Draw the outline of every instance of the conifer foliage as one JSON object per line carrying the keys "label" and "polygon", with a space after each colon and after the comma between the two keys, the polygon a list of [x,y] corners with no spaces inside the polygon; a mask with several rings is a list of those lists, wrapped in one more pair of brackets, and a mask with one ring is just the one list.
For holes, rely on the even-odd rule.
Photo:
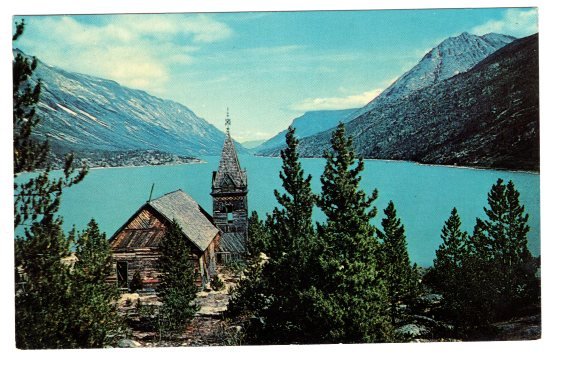
{"label": "conifer foliage", "polygon": [[[106,278],[109,274],[111,253],[104,234],[100,232],[95,222],[91,220],[86,230],[76,236],[73,232],[67,236],[63,233],[60,222],[48,223],[44,225],[34,225],[28,237],[15,239],[15,248],[16,262],[19,267],[17,275],[16,304],[16,346],[23,349],[68,348],[100,348],[110,343],[124,331],[122,320],[117,314],[115,304],[118,294],[116,288],[106,283]],[[73,244],[76,251],[74,255],[70,250]]]}
{"label": "conifer foliage", "polygon": [[[49,151],[49,145],[47,140],[40,143],[32,137],[33,129],[41,122],[36,114],[36,106],[40,97],[42,85],[40,81],[33,85],[31,78],[37,64],[36,58],[28,59],[19,52],[15,56],[13,62],[13,135],[14,157],[14,177],[23,172],[42,170],[38,176],[19,183],[14,182],[14,227],[23,226],[27,229],[36,221],[48,223],[54,219],[60,205],[60,201],[63,189],[78,183],[84,178],[88,171],[85,166],[76,173],[72,165],[73,154],[66,155],[64,170],[64,177],[56,178],[50,176]],[[13,36],[13,41],[18,40],[23,34],[25,27],[25,21],[16,22],[16,30]]]}
{"label": "conifer foliage", "polygon": [[[32,138],[33,129],[40,123],[34,111],[41,92],[41,83],[31,84],[31,76],[36,66],[36,59],[29,60],[17,52],[13,62],[13,95],[14,195],[14,228],[24,228],[24,235],[15,237],[15,306],[16,344],[18,348],[29,349],[56,348],[82,348],[101,347],[121,331],[121,324],[115,312],[114,289],[106,284],[105,275],[110,262],[108,245],[94,221],[77,239],[74,233],[66,236],[62,229],[62,218],[57,215],[63,190],[81,181],[87,173],[87,167],[76,172],[72,166],[73,154],[68,155],[63,172],[64,176],[59,178],[53,177],[48,160],[49,148],[47,142],[39,143]],[[26,177],[20,182],[15,182],[19,173],[41,169],[37,176]],[[19,39],[24,32],[25,24],[17,21],[13,41]],[[74,245],[76,250],[74,255],[71,250]]]}
{"label": "conifer foliage", "polygon": [[157,292],[159,299],[162,303],[159,316],[159,329],[161,338],[165,336],[171,337],[182,333],[199,307],[193,302],[197,292],[195,281],[198,274],[192,256],[190,247],[179,224],[175,220],[167,230],[160,244],[160,251],[162,255],[158,262],[158,266],[161,276]]}
{"label": "conifer foliage", "polygon": [[441,235],[442,243],[436,251],[436,257],[434,260],[434,266],[428,278],[431,286],[439,292],[443,294],[446,305],[446,315],[451,319],[457,319],[465,310],[461,296],[467,285],[465,278],[463,269],[466,263],[469,252],[469,237],[467,233],[461,230],[461,221],[456,208],[453,208],[448,219],[445,223],[441,231]]}
{"label": "conifer foliage", "polygon": [[344,125],[340,124],[333,134],[331,139],[332,151],[325,153],[326,165],[321,179],[322,193],[317,203],[327,218],[325,224],[318,225],[318,235],[320,243],[318,256],[321,272],[318,279],[315,308],[318,316],[317,323],[319,328],[325,331],[322,342],[370,342],[386,340],[389,335],[389,319],[387,313],[388,300],[385,282],[378,272],[378,257],[379,245],[376,235],[376,229],[369,221],[376,216],[376,208],[371,205],[377,197],[376,189],[368,197],[360,187],[361,173],[364,167],[364,160],[356,158],[350,138],[346,136]]}
{"label": "conifer foliage", "polygon": [[535,261],[528,249],[528,242],[527,235],[530,229],[528,225],[528,214],[524,214],[524,206],[520,204],[519,193],[511,180],[505,185],[503,179],[498,179],[488,194],[488,207],[484,208],[487,219],[478,219],[474,231],[472,241],[472,252],[476,262],[489,266],[490,276],[485,278],[492,284],[492,297],[488,298],[495,301],[495,316],[500,317],[508,315],[522,306],[535,301],[539,294],[538,282],[536,278],[536,266]]}
{"label": "conifer foliage", "polygon": [[471,238],[460,229],[461,222],[455,207],[443,228],[441,236],[443,241],[436,253],[436,257],[430,279],[431,284],[444,296],[446,316],[455,322],[457,327],[462,330],[485,326],[491,322],[520,314],[531,307],[539,305],[539,284],[536,274],[536,261],[527,248],[528,217],[520,203],[519,194],[511,180],[506,184],[499,178],[488,193],[488,207],[484,208],[486,219],[478,218]]}
{"label": "conifer foliage", "polygon": [[396,324],[399,317],[399,308],[401,303],[405,304],[413,300],[417,296],[418,290],[418,277],[415,270],[411,265],[408,253],[407,244],[404,227],[397,215],[395,207],[391,200],[384,211],[384,217],[382,220],[382,226],[383,230],[380,234],[382,241],[382,248],[381,267],[382,277],[387,283],[391,311],[390,312],[392,324]]}

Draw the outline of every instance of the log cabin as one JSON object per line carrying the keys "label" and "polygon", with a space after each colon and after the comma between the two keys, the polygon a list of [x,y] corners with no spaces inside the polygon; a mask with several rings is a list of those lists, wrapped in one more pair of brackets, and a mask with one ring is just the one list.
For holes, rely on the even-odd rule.
{"label": "log cabin", "polygon": [[190,247],[190,255],[194,260],[197,270],[195,284],[203,289],[216,272],[216,259],[215,252],[219,248],[220,234],[211,217],[193,198],[180,189],[155,199],[147,202],[110,238],[110,243],[116,268],[114,274],[109,277],[109,281],[116,284],[122,290],[128,290],[131,282],[137,271],[141,277],[144,290],[154,290],[159,282],[160,274],[157,268],[157,260],[163,256],[159,247],[166,230],[176,221],[181,227]]}

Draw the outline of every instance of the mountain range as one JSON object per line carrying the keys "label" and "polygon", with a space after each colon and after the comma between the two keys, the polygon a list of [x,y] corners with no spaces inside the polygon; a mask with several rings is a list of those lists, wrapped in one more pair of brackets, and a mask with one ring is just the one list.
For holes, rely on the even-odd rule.
{"label": "mountain range", "polygon": [[[347,109],[345,110],[330,110],[305,112],[302,116],[296,118],[292,121],[291,126],[296,127],[296,135],[299,139],[311,136],[324,131],[337,125],[339,121],[344,121],[358,109]],[[283,130],[270,139],[261,144],[254,149],[254,152],[261,154],[269,152],[275,152],[279,153],[279,150],[285,147],[285,137],[287,130]]]}
{"label": "mountain range", "polygon": [[[530,137],[516,138],[525,144],[528,139],[531,155],[515,150],[515,154],[503,152],[501,148],[484,149],[485,156],[476,158],[463,152],[476,153],[480,151],[467,147],[474,144],[467,141],[466,135],[460,135],[459,139],[465,141],[459,146],[460,152],[449,155],[455,143],[445,143],[444,139],[459,140],[453,137],[458,126],[476,124],[486,127],[499,123],[490,121],[490,116],[474,114],[467,108],[460,107],[470,103],[466,100],[449,100],[443,95],[448,94],[452,97],[462,97],[462,93],[450,93],[446,86],[463,91],[474,85],[467,82],[461,82],[462,76],[492,56],[502,58],[497,52],[516,40],[514,37],[492,33],[480,36],[463,33],[458,36],[448,38],[427,53],[416,66],[408,71],[367,105],[349,114],[340,121],[346,124],[348,133],[353,136],[358,153],[369,158],[394,159],[436,163],[469,165],[481,167],[501,167],[513,169],[538,169],[538,123],[537,119],[538,80],[537,75],[531,76],[527,85],[532,87],[519,87],[515,94],[530,100],[528,104],[536,105],[536,115],[531,113],[527,123],[531,126],[525,130]],[[330,132],[337,124],[325,124],[323,131],[302,139],[300,151],[303,156],[318,157],[329,147]],[[517,76],[511,73],[513,68],[500,74],[494,73],[487,79],[477,79],[487,88],[519,85]],[[519,54],[536,60],[529,63],[531,69],[537,69],[537,46],[530,48],[521,44],[516,46]],[[268,142],[255,149],[258,155],[277,156],[284,145],[272,145]],[[498,98],[495,93],[482,99],[483,107],[503,110],[501,105],[508,97]],[[508,124],[518,126],[516,120],[522,113],[514,115],[515,107],[521,107],[518,101],[511,108]],[[427,107],[421,103],[427,103],[428,109],[435,108],[429,115],[414,113]],[[436,153],[441,147],[446,152],[442,156],[424,153],[433,148]],[[443,92],[425,99],[413,96],[439,91]],[[297,130],[304,124],[296,119],[293,123]],[[408,135],[407,142],[400,145],[399,138]],[[514,135],[520,128],[516,127],[515,131],[505,135]],[[450,118],[450,125],[443,121]],[[430,88],[427,93],[419,91]],[[491,151],[501,152],[488,155]],[[427,132],[422,126],[429,127]],[[438,88],[433,86],[444,84]]]}
{"label": "mountain range", "polygon": [[[47,137],[56,156],[72,151],[92,157],[109,157],[110,155],[129,151],[133,153],[140,151],[148,157],[152,154],[175,155],[179,160],[208,155],[220,155],[226,134],[219,130],[185,106],[176,102],[155,97],[143,91],[127,88],[113,81],[68,71],[48,65],[39,60],[31,80],[42,82],[42,90],[37,109],[41,122],[32,135],[41,141]],[[246,153],[245,149],[237,144],[240,153]]]}
{"label": "mountain range", "polygon": [[[367,110],[346,124],[347,133],[353,138],[355,149],[359,155],[370,158],[414,161],[424,163],[522,170],[539,170],[539,107],[538,84],[538,34],[515,40],[489,55],[469,70],[392,100],[378,97]],[[330,147],[329,143],[332,129],[301,140],[300,151],[302,156],[317,157]]]}

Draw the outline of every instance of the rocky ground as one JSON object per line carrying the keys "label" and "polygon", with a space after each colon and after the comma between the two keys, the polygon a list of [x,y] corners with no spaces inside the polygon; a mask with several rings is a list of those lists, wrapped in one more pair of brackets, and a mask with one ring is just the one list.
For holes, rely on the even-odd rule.
{"label": "rocky ground", "polygon": [[119,306],[122,312],[126,313],[128,317],[133,319],[134,327],[130,338],[121,340],[118,344],[119,347],[161,347],[194,346],[237,345],[241,341],[240,327],[224,319],[222,315],[227,307],[230,289],[236,285],[238,280],[237,276],[227,269],[219,269],[218,274],[224,283],[224,287],[220,290],[206,289],[198,293],[196,302],[200,308],[186,330],[180,337],[170,340],[160,340],[158,334],[137,317],[138,306],[150,308],[150,310],[159,304],[158,299],[155,294],[148,294],[128,293],[121,296]]}
{"label": "rocky ground", "polygon": [[[153,294],[123,294],[119,302],[119,309],[126,314],[132,327],[131,337],[121,340],[116,346],[121,347],[162,347],[242,345],[242,329],[240,325],[223,318],[223,314],[227,308],[230,290],[238,283],[238,275],[222,267],[217,273],[225,285],[221,290],[206,289],[198,293],[196,302],[199,306],[199,310],[182,335],[175,339],[161,340],[153,328],[143,320],[145,311],[153,311],[159,304],[157,297]],[[427,294],[420,297],[416,312],[406,314],[402,322],[395,327],[398,338],[407,342],[428,342],[465,341],[451,336],[454,332],[451,325],[435,319],[433,313],[435,308],[441,305],[442,297],[436,294]],[[536,313],[496,323],[466,340],[483,341],[503,341],[536,340],[541,338],[541,315]]]}

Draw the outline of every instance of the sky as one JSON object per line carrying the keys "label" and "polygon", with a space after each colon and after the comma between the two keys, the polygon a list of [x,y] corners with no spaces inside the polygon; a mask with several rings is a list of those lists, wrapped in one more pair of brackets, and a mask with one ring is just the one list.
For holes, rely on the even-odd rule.
{"label": "sky", "polygon": [[239,141],[266,139],[287,128],[293,119],[310,110],[329,110],[362,107],[418,62],[426,52],[446,38],[465,32],[480,34],[493,32],[522,37],[537,32],[537,10],[533,8],[486,8],[478,9],[336,11],[129,14],[24,16],[27,24],[25,34],[16,42],[18,47],[48,64],[68,70],[113,80],[127,87],[144,90],[153,95],[182,103],[198,115],[223,130],[226,108],[230,109],[233,136]]}

